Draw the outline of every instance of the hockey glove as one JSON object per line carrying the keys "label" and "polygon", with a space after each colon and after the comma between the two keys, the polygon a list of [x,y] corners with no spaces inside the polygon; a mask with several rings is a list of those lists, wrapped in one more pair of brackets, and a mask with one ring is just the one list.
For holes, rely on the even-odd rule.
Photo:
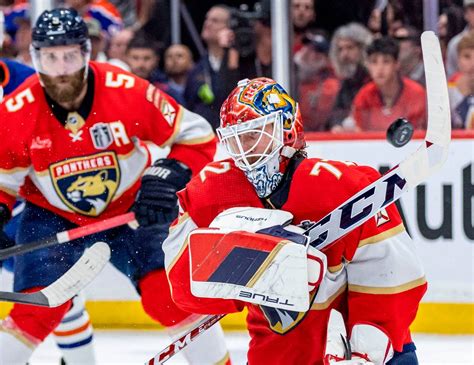
{"label": "hockey glove", "polygon": [[142,177],[141,186],[134,205],[132,209],[140,226],[146,227],[156,224],[170,224],[176,217],[178,213],[177,200],[176,192],[184,188],[191,177],[191,171],[185,164],[173,159],[159,159],[150,167],[146,169]]}
{"label": "hockey glove", "polygon": [[331,312],[328,324],[326,350],[326,354],[324,360],[324,365],[384,365],[393,357],[394,353],[391,341],[384,329],[368,323],[356,323],[352,329],[350,339],[347,338],[345,324],[341,314],[337,311],[333,309]]}

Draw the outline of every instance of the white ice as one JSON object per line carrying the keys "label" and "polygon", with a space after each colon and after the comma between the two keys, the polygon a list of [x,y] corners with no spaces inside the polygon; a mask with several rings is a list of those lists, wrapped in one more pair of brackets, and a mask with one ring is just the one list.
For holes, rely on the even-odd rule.
{"label": "white ice", "polygon": [[[143,364],[169,344],[169,339],[163,331],[113,331],[95,330],[95,344],[99,365],[120,364]],[[421,365],[429,365],[474,364],[474,336],[457,336],[414,334],[414,339],[418,349],[418,357]],[[248,340],[247,334],[242,332],[227,332],[226,337],[232,360],[234,365],[246,365],[246,355]],[[48,338],[36,351],[30,362],[31,365],[45,364],[52,365],[59,364],[59,352],[52,339]],[[165,364],[187,364],[179,354]]]}

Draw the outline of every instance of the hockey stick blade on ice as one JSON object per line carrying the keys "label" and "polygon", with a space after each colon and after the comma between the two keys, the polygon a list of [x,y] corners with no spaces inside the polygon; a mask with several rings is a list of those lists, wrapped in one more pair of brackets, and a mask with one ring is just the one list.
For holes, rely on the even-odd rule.
{"label": "hockey stick blade on ice", "polygon": [[58,279],[50,285],[37,292],[31,293],[0,292],[0,301],[28,304],[49,307],[56,307],[62,305],[76,295],[90,283],[102,270],[110,258],[110,248],[105,242],[97,242],[83,253],[80,259],[64,274]]}
{"label": "hockey stick blade on ice", "polygon": [[[321,250],[345,235],[368,220],[385,207],[399,199],[405,192],[423,182],[443,165],[447,158],[451,134],[451,120],[447,84],[439,42],[433,31],[427,31],[422,34],[421,39],[427,89],[428,118],[427,129],[425,139],[419,149],[377,180],[356,194],[320,220],[309,227],[304,233],[310,237],[309,243]],[[198,335],[221,319],[224,315],[215,315],[207,317],[193,329],[158,354],[145,364],[151,365],[162,364],[187,345]]]}
{"label": "hockey stick blade on ice", "polygon": [[83,226],[60,232],[51,237],[20,245],[16,245],[12,247],[0,250],[0,261],[16,255],[24,254],[32,251],[71,241],[83,237],[107,230],[123,225],[127,224],[135,220],[135,216],[133,212],[130,212]]}

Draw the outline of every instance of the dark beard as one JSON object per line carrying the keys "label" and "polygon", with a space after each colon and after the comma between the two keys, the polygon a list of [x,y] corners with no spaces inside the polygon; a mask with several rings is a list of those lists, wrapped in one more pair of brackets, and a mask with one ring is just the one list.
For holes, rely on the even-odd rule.
{"label": "dark beard", "polygon": [[[86,83],[85,73],[87,69],[83,68],[82,69],[70,75],[64,76],[58,76],[54,77],[43,74],[40,74],[40,78],[43,86],[46,92],[55,102],[60,103],[70,103],[74,101],[79,95]],[[57,81],[68,82],[68,85],[62,85],[60,88]]]}

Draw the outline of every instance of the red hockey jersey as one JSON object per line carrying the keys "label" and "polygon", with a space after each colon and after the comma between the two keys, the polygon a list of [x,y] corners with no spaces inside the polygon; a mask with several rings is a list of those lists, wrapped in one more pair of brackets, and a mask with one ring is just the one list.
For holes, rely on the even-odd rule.
{"label": "red hockey jersey", "polygon": [[126,212],[132,205],[139,186],[142,172],[151,162],[147,142],[163,147],[170,147],[169,157],[182,161],[196,173],[214,158],[216,146],[216,138],[209,123],[201,117],[185,109],[146,81],[120,69],[106,64],[90,62],[90,71],[93,75],[93,96],[91,110],[85,118],[75,112],[69,112],[65,121],[58,120],[49,104],[37,76],[33,76],[5,100],[0,107],[0,202],[12,207],[18,193],[26,200],[52,211],[80,225]]}
{"label": "red hockey jersey", "polygon": [[[310,311],[303,313],[278,310],[233,300],[196,298],[190,292],[189,263],[187,235],[197,227],[207,227],[219,213],[229,208],[243,206],[264,207],[253,188],[244,175],[230,160],[208,164],[179,194],[182,211],[180,217],[172,225],[169,236],[162,246],[165,252],[165,264],[172,289],[173,298],[182,309],[193,312],[214,314],[241,311],[246,304],[249,312],[247,322],[251,340],[248,355],[248,364],[322,364],[325,348],[327,325],[330,309],[335,308],[344,314],[349,331],[356,322],[367,322],[376,324],[385,329],[391,338],[395,350],[401,351],[403,344],[411,342],[409,327],[416,315],[418,304],[427,288],[423,270],[414,252],[413,243],[406,232],[396,207],[392,205],[323,251],[328,257],[328,271],[318,290]],[[374,169],[347,163],[306,158],[297,168],[293,176],[287,201],[281,209],[294,213],[294,225],[304,220],[317,221],[378,177],[378,173]]]}

